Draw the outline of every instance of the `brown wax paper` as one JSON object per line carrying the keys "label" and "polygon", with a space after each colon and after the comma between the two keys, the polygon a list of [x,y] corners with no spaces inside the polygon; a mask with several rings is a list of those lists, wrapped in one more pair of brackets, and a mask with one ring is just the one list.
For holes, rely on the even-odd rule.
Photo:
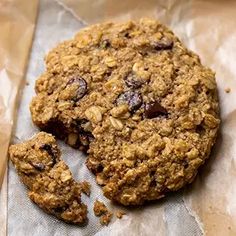
{"label": "brown wax paper", "polygon": [[37,0],[30,2],[26,0],[1,0],[0,3],[0,154],[1,152],[0,161],[0,235],[6,235],[7,209],[7,172],[6,168],[7,164],[7,152],[12,129],[15,111],[15,105],[17,96],[27,63],[27,59],[31,44],[35,24],[37,9]]}
{"label": "brown wax paper", "polygon": [[[234,153],[236,153],[236,146],[234,142],[236,134],[236,87],[234,70],[236,61],[234,59],[236,32],[236,17],[235,12],[236,2],[232,0],[225,1],[217,0],[151,0],[147,1],[137,0],[116,1],[112,0],[41,0],[38,22],[26,78],[30,85],[24,88],[17,119],[16,126],[12,142],[20,142],[29,138],[38,131],[31,121],[28,105],[34,93],[33,89],[35,80],[44,70],[43,56],[59,42],[72,37],[81,28],[88,24],[109,20],[118,21],[143,17],[153,17],[168,25],[188,47],[199,54],[203,63],[215,70],[220,100],[222,123],[220,133],[212,155],[200,172],[195,182],[186,189],[173,194],[164,199],[157,202],[133,209],[126,209],[113,204],[104,197],[100,188],[96,184],[94,178],[84,165],[86,157],[77,150],[72,149],[63,143],[59,142],[65,160],[70,167],[76,179],[90,181],[92,185],[92,193],[90,198],[83,196],[83,201],[88,205],[89,213],[89,223],[85,228],[66,224],[43,212],[26,197],[26,190],[20,182],[11,164],[9,165],[8,194],[4,195],[4,199],[8,198],[8,220],[7,227],[9,235],[113,235],[168,235],[172,236],[207,235],[236,235],[236,202],[234,198],[236,191],[236,169]],[[128,214],[119,220],[114,217],[108,228],[100,226],[98,218],[94,217],[92,210],[92,206],[95,199],[102,200],[108,207],[114,211],[122,208]],[[230,94],[225,92],[225,88],[231,88]]]}

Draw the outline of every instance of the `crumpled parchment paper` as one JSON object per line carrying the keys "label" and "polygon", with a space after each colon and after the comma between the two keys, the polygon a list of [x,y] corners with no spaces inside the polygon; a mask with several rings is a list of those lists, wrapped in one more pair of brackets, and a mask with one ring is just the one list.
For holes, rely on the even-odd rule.
{"label": "crumpled parchment paper", "polygon": [[7,211],[7,152],[12,130],[15,111],[15,104],[17,100],[17,94],[19,90],[27,64],[28,55],[29,53],[33,35],[37,13],[38,1],[36,0],[29,4],[27,4],[27,0],[1,0],[0,3],[0,235],[6,235]]}
{"label": "crumpled parchment paper", "polygon": [[[68,163],[76,179],[90,181],[92,185],[92,193],[90,198],[83,196],[83,200],[89,206],[89,224],[85,227],[72,226],[64,223],[44,213],[26,197],[26,190],[20,182],[11,164],[9,165],[8,192],[8,235],[15,235],[132,235],[142,235],[147,236],[158,235],[182,236],[197,235],[236,235],[236,203],[235,199],[236,187],[236,165],[235,160],[236,146],[234,142],[236,135],[236,82],[235,61],[236,17],[235,12],[236,2],[232,0],[225,1],[217,0],[191,0],[187,1],[181,0],[152,0],[148,1],[134,0],[125,1],[103,0],[41,0],[37,28],[26,78],[29,84],[24,88],[17,119],[16,127],[12,142],[20,142],[31,137],[38,129],[32,124],[28,107],[34,93],[33,89],[35,80],[44,70],[43,56],[59,42],[65,39],[70,38],[81,28],[87,24],[99,22],[105,20],[122,20],[147,16],[157,18],[170,27],[188,47],[199,54],[203,63],[216,71],[216,75],[221,106],[221,114],[222,120],[221,131],[211,157],[200,171],[196,181],[183,191],[173,194],[162,200],[134,209],[125,209],[127,215],[120,220],[114,218],[108,227],[101,227],[98,218],[94,217],[92,210],[93,202],[97,198],[103,201],[114,212],[122,207],[110,203],[102,194],[101,188],[97,186],[93,177],[84,165],[85,157],[79,151],[72,149],[63,143],[59,142],[63,155],[64,160]],[[230,94],[225,92],[225,88],[231,88]]]}

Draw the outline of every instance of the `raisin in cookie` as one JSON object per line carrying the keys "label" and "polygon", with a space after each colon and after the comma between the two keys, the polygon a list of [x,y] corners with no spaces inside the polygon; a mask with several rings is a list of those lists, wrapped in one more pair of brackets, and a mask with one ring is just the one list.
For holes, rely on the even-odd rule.
{"label": "raisin in cookie", "polygon": [[46,212],[55,216],[69,223],[80,224],[85,223],[87,219],[87,208],[81,201],[81,187],[79,183],[75,182],[68,167],[60,157],[60,152],[53,136],[43,132],[41,132],[28,141],[20,144],[12,145],[9,150],[10,158],[16,169],[22,181],[29,189],[28,195],[32,201],[33,201]]}
{"label": "raisin in cookie", "polygon": [[88,155],[87,166],[96,176],[97,183],[103,186],[104,195],[109,198],[125,205],[136,205],[148,200],[160,199],[169,191],[176,191],[188,183],[192,182],[197,173],[198,168],[203,164],[209,155],[216,138],[219,125],[219,107],[214,73],[208,68],[202,65],[198,56],[186,48],[176,36],[166,27],[155,20],[142,19],[138,21],[118,24],[114,23],[99,24],[83,29],[73,39],[60,44],[46,56],[46,70],[37,81],[35,88],[37,94],[30,106],[33,122],[42,129],[53,133],[66,141],[70,145],[87,151]]}

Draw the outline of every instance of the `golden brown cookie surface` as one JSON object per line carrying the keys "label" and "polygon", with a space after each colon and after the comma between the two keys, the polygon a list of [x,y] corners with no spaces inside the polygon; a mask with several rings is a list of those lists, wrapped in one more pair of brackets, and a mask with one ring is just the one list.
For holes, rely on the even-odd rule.
{"label": "golden brown cookie surface", "polygon": [[142,204],[144,201],[157,199],[163,197],[167,191],[175,191],[192,181],[197,173],[198,168],[210,154],[211,148],[215,141],[219,124],[219,106],[214,72],[202,65],[198,56],[187,49],[171,31],[155,20],[143,19],[139,21],[119,24],[107,23],[88,27],[77,34],[74,39],[64,42],[51,51],[46,58],[46,71],[36,82],[36,91],[37,95],[33,100],[30,107],[33,121],[39,127],[55,134],[64,140],[72,146],[87,150],[88,154],[87,166],[96,176],[97,183],[103,186],[105,196],[126,205]]}

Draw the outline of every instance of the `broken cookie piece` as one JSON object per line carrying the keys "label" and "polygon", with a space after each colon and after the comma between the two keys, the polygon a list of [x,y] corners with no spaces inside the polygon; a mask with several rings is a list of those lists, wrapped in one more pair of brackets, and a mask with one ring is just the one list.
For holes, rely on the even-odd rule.
{"label": "broken cookie piece", "polygon": [[94,204],[94,208],[93,208],[95,216],[100,216],[108,212],[108,210],[104,203],[100,202],[101,201],[96,200]]}
{"label": "broken cookie piece", "polygon": [[108,209],[105,205],[105,204],[97,200],[96,200],[94,204],[94,208],[93,208],[95,216],[100,217],[100,223],[103,225],[108,225],[111,220],[111,219],[113,215]]}
{"label": "broken cookie piece", "polygon": [[88,196],[90,196],[91,190],[91,186],[89,182],[85,181],[81,182],[80,184],[82,192]]}
{"label": "broken cookie piece", "polygon": [[110,212],[108,212],[106,213],[100,217],[100,223],[103,225],[108,225],[110,222],[112,218],[113,214]]}
{"label": "broken cookie piece", "polygon": [[124,216],[122,215],[126,215],[126,213],[124,211],[120,210],[119,209],[116,213],[116,217],[119,219],[120,219]]}
{"label": "broken cookie piece", "polygon": [[10,158],[18,173],[22,182],[29,188],[28,197],[46,212],[53,215],[62,220],[69,223],[82,224],[87,221],[87,207],[81,201],[81,189],[80,184],[75,181],[69,168],[61,158],[60,150],[58,149],[55,138],[51,135],[44,132],[40,132],[30,140],[20,144],[12,145],[9,149]]}

